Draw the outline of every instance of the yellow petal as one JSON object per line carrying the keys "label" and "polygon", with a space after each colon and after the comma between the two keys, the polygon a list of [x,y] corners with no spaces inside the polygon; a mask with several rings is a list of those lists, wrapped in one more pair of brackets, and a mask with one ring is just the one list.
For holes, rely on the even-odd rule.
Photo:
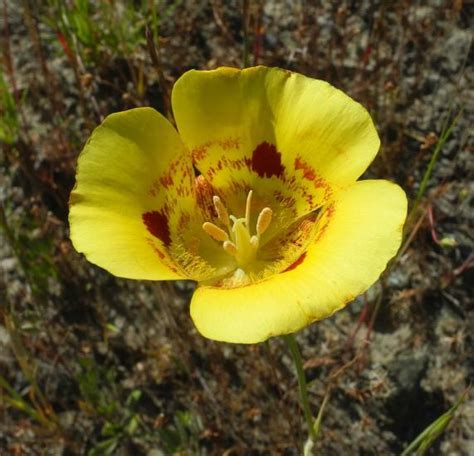
{"label": "yellow petal", "polygon": [[325,82],[280,69],[260,66],[243,70],[224,68],[208,71],[189,71],[178,80],[173,88],[172,103],[178,129],[186,145],[192,150],[195,163],[204,176],[224,198],[228,208],[243,207],[248,189],[254,189],[256,199],[268,194],[295,207],[297,217],[325,203],[331,196],[332,192],[353,182],[365,171],[379,149],[379,138],[368,113],[362,106],[343,93]]}
{"label": "yellow petal", "polygon": [[263,341],[272,336],[295,332],[314,321],[330,316],[369,288],[377,279],[400,246],[407,205],[405,193],[396,185],[382,180],[369,180],[357,182],[336,194],[333,200],[325,206],[317,226],[315,238],[303,256],[283,272],[257,283],[230,289],[201,285],[194,294],[191,305],[191,314],[197,328],[205,337],[226,342],[253,343]]}
{"label": "yellow petal", "polygon": [[69,220],[71,240],[78,251],[84,253],[89,260],[118,276],[135,279],[149,279],[158,280],[182,278],[186,275],[170,256],[171,244],[177,234],[176,229],[180,219],[193,209],[194,202],[193,185],[194,176],[190,156],[172,125],[162,115],[150,108],[138,108],[108,116],[100,126],[96,128],[79,156],[75,187],[71,195]]}

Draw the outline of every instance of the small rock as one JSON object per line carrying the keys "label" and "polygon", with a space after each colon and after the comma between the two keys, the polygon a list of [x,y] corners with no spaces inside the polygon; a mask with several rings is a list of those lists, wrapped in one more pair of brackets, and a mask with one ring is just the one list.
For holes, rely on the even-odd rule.
{"label": "small rock", "polygon": [[5,272],[11,272],[15,270],[18,266],[17,260],[15,258],[11,257],[12,258],[6,258],[0,261],[0,269],[4,271]]}
{"label": "small rock", "polygon": [[419,349],[415,352],[410,349],[404,352],[388,365],[388,371],[391,378],[399,384],[400,389],[407,391],[410,391],[416,388],[422,375],[426,368],[427,362],[427,354],[425,349]]}

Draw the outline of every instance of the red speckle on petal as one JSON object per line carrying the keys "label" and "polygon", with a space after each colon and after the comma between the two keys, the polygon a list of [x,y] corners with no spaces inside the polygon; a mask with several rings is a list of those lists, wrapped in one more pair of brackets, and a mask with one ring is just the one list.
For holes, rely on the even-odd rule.
{"label": "red speckle on petal", "polygon": [[304,252],[298,259],[282,272],[287,272],[292,270],[296,268],[302,264],[305,259],[306,256],[306,252]]}
{"label": "red speckle on petal", "polygon": [[165,259],[166,257],[166,255],[156,247],[155,243],[151,238],[147,238],[147,242],[150,247],[151,247],[161,260]]}
{"label": "red speckle on petal", "polygon": [[253,152],[252,159],[252,170],[256,172],[261,177],[270,177],[274,176],[281,177],[284,171],[284,167],[281,162],[281,155],[277,150],[275,146],[264,141],[263,143],[259,144]]}
{"label": "red speckle on petal", "polygon": [[322,223],[319,227],[318,225],[318,230],[315,238],[313,242],[316,243],[323,237],[327,230],[335,211],[335,209],[334,205],[329,205],[325,211],[322,215]]}
{"label": "red speckle on petal", "polygon": [[191,220],[191,216],[192,215],[182,212],[179,218],[179,228],[183,229],[183,228],[188,226]]}
{"label": "red speckle on petal", "polygon": [[153,211],[142,214],[142,219],[148,231],[154,236],[161,240],[165,246],[169,246],[171,244],[171,240],[170,233],[167,216],[162,212]]}
{"label": "red speckle on petal", "polygon": [[297,157],[294,163],[296,171],[297,170],[302,170],[303,172],[303,177],[308,180],[312,181],[316,179],[316,174],[313,168],[307,163],[301,159],[302,158]]}
{"label": "red speckle on petal", "polygon": [[216,216],[215,210],[213,202],[213,197],[216,193],[211,184],[201,175],[196,177],[195,182],[196,197],[198,206],[201,208],[205,220],[213,220]]}
{"label": "red speckle on petal", "polygon": [[276,190],[273,194],[275,198],[279,203],[281,206],[287,209],[293,209],[296,203],[294,196],[286,196],[280,192]]}
{"label": "red speckle on petal", "polygon": [[170,173],[163,175],[159,180],[163,187],[166,189],[170,188],[173,184],[173,179]]}

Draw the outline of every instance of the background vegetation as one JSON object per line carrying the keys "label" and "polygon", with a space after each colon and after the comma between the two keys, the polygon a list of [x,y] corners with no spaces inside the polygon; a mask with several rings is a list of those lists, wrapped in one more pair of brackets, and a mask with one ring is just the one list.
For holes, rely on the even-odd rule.
{"label": "background vegetation", "polygon": [[[395,180],[409,193],[411,209],[402,249],[378,284],[336,315],[299,333],[314,413],[326,398],[317,450],[322,455],[388,455],[400,453],[418,434],[457,401],[473,377],[474,305],[472,300],[473,194],[472,114],[473,86],[471,35],[472,3],[460,0],[396,1],[371,0],[328,2],[323,1],[123,0],[1,0],[0,133],[0,400],[0,454],[35,455],[287,454],[295,454],[305,435],[290,358],[281,339],[254,346],[227,345],[205,340],[194,330],[187,311],[193,283],[150,283],[121,280],[90,264],[73,249],[68,238],[67,199],[74,182],[75,160],[90,132],[110,112],[146,105],[169,114],[169,95],[173,82],[187,69],[262,63],[286,68],[332,82],[370,109],[383,142],[382,151],[366,176]],[[474,455],[474,398],[467,391],[454,419],[427,452],[431,454]]]}

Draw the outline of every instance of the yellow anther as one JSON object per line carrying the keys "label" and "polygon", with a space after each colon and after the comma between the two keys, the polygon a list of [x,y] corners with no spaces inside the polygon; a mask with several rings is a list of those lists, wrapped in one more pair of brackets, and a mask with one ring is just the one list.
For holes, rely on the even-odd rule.
{"label": "yellow anther", "polygon": [[265,207],[260,213],[257,220],[256,229],[257,233],[259,236],[261,235],[266,231],[270,224],[272,219],[272,215],[273,213],[271,209],[267,207]]}
{"label": "yellow anther", "polygon": [[217,196],[213,196],[213,202],[219,221],[227,228],[227,232],[214,223],[206,222],[202,225],[203,230],[211,237],[218,242],[222,242],[222,246],[225,252],[233,256],[237,266],[243,271],[258,259],[257,254],[260,242],[260,237],[268,228],[271,222],[273,213],[271,209],[266,207],[261,211],[257,219],[256,228],[256,234],[252,234],[250,228],[250,220],[251,216],[253,191],[251,189],[247,195],[245,211],[245,218],[238,218],[228,212],[221,199]]}
{"label": "yellow anther", "polygon": [[223,249],[228,253],[231,255],[236,256],[238,252],[237,249],[236,245],[232,242],[227,240],[223,244]]}
{"label": "yellow anther", "polygon": [[250,221],[251,205],[253,192],[254,191],[250,190],[247,197],[246,203],[246,207],[245,218],[247,229],[248,229],[250,225]]}
{"label": "yellow anther", "polygon": [[223,242],[228,240],[229,238],[227,233],[223,230],[214,224],[209,222],[205,222],[202,226],[203,230],[210,236],[217,241]]}
{"label": "yellow anther", "polygon": [[258,250],[259,244],[259,240],[257,236],[253,235],[250,240],[250,244],[256,252],[257,248]]}
{"label": "yellow anther", "polygon": [[216,196],[213,196],[213,203],[219,219],[224,225],[228,227],[230,223],[229,222],[229,216],[228,212],[226,208],[219,197],[219,196],[214,195]]}

